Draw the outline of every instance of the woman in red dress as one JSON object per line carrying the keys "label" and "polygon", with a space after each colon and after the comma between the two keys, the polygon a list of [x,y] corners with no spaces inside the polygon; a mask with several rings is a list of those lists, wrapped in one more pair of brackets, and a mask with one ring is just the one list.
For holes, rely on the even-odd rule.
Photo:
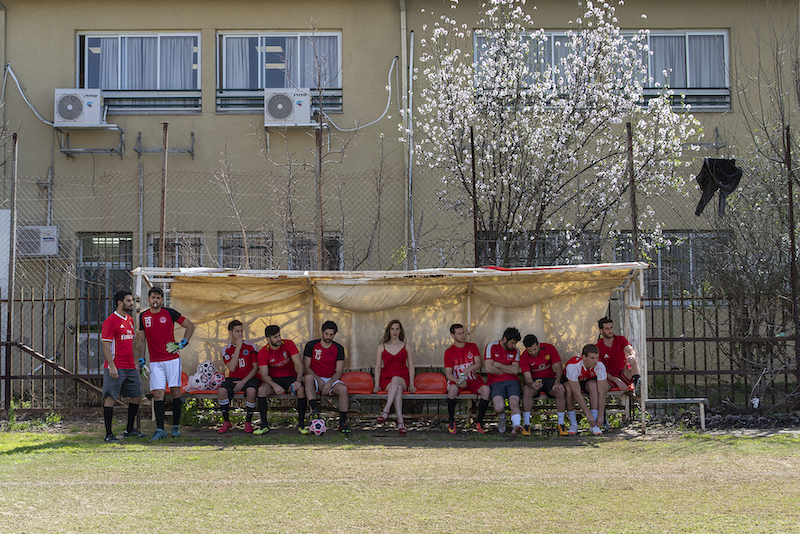
{"label": "woman in red dress", "polygon": [[384,389],[387,393],[387,402],[381,414],[376,420],[380,424],[386,422],[393,404],[397,414],[397,429],[402,436],[406,433],[402,412],[402,395],[404,391],[415,392],[414,381],[414,364],[411,350],[405,342],[405,334],[401,323],[396,319],[389,322],[386,327],[382,342],[377,349],[377,358],[374,372],[375,394]]}

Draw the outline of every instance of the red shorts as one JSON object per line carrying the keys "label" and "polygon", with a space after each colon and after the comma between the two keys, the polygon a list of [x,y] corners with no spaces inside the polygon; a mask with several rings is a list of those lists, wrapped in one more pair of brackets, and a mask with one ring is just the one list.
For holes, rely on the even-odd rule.
{"label": "red shorts", "polygon": [[633,382],[632,379],[628,379],[624,374],[624,371],[620,371],[620,375],[612,375],[611,373],[607,373],[609,377],[613,376],[616,378],[618,378],[623,381],[626,385],[630,385],[634,383]]}
{"label": "red shorts", "polygon": [[[476,379],[472,380],[467,380],[466,386],[464,388],[460,388],[458,392],[468,391],[472,393],[477,395],[480,388],[485,385],[484,379],[479,374]],[[447,386],[449,387],[453,382],[448,380]]]}

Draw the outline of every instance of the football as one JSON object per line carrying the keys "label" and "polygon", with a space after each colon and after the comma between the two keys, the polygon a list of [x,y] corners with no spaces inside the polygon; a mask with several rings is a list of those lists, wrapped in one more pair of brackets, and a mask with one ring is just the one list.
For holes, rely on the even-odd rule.
{"label": "football", "polygon": [[188,385],[187,389],[190,391],[194,391],[204,389],[204,383],[202,379],[202,375],[198,374],[194,374],[196,375],[191,375],[188,379]]}
{"label": "football", "polygon": [[199,372],[209,377],[213,376],[217,370],[211,361],[206,360],[200,363],[197,368]]}
{"label": "football", "polygon": [[319,436],[325,433],[327,429],[325,422],[321,419],[314,419],[309,426],[309,430],[316,435]]}

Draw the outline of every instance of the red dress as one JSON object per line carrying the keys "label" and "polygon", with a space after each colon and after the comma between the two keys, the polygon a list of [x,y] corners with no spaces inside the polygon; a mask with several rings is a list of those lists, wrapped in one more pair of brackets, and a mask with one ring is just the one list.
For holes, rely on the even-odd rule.
{"label": "red dress", "polygon": [[410,376],[407,364],[407,352],[405,346],[396,354],[391,354],[384,348],[382,355],[383,368],[382,368],[379,381],[380,390],[385,391],[394,376],[399,376],[405,380],[407,390],[410,380]]}

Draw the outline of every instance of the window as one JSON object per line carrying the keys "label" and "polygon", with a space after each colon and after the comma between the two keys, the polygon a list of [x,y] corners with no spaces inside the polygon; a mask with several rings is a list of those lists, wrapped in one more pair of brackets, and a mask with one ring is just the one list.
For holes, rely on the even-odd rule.
{"label": "window", "polygon": [[78,240],[78,274],[80,297],[80,320],[82,326],[98,327],[115,310],[111,299],[117,290],[132,288],[132,234],[80,234]]}
{"label": "window", "polygon": [[217,106],[219,110],[236,110],[263,109],[264,88],[311,88],[313,101],[316,105],[321,95],[323,107],[328,111],[341,111],[341,34],[328,32],[287,32],[283,33],[227,33],[218,35],[218,85]]}
{"label": "window", "polygon": [[[664,243],[653,247],[645,260],[652,266],[645,271],[645,298],[668,301],[679,297],[686,292],[693,295],[699,294],[706,269],[704,258],[713,248],[709,242],[717,238],[715,232],[701,232],[672,231],[661,233]],[[615,261],[632,261],[633,256],[630,232],[625,232],[618,237],[615,252]],[[646,235],[640,235],[640,239],[645,240],[650,238]]]}
{"label": "window", "polygon": [[138,34],[79,34],[79,88],[101,88],[105,103],[113,113],[144,111],[200,111],[200,61],[199,34],[180,33],[176,34],[142,33]]}
{"label": "window", "polygon": [[[203,235],[198,233],[166,233],[165,240],[165,255],[164,268],[199,267],[203,265],[203,250],[204,246]],[[148,234],[148,267],[160,267],[160,243],[159,234]]]}
{"label": "window", "polygon": [[[218,246],[220,263],[223,268],[232,268],[236,269],[245,268],[245,254],[244,247],[245,241],[241,232],[219,232],[218,237]],[[260,270],[267,270],[274,269],[273,260],[273,245],[271,235],[263,233],[247,233],[247,248],[249,255],[249,269]]]}
{"label": "window", "polygon": [[537,237],[533,232],[520,231],[511,236],[493,238],[490,232],[480,232],[478,237],[479,241],[479,260],[483,264],[491,264],[503,267],[528,267],[558,265],[572,265],[600,262],[601,242],[599,234],[592,232],[583,232],[579,234],[561,231],[548,231]]}
{"label": "window", "polygon": [[316,268],[316,241],[313,234],[297,233],[290,235],[288,242],[289,253],[288,268],[290,270],[343,270],[343,263],[341,237],[335,234],[328,234],[324,235],[323,264],[320,269]]}

